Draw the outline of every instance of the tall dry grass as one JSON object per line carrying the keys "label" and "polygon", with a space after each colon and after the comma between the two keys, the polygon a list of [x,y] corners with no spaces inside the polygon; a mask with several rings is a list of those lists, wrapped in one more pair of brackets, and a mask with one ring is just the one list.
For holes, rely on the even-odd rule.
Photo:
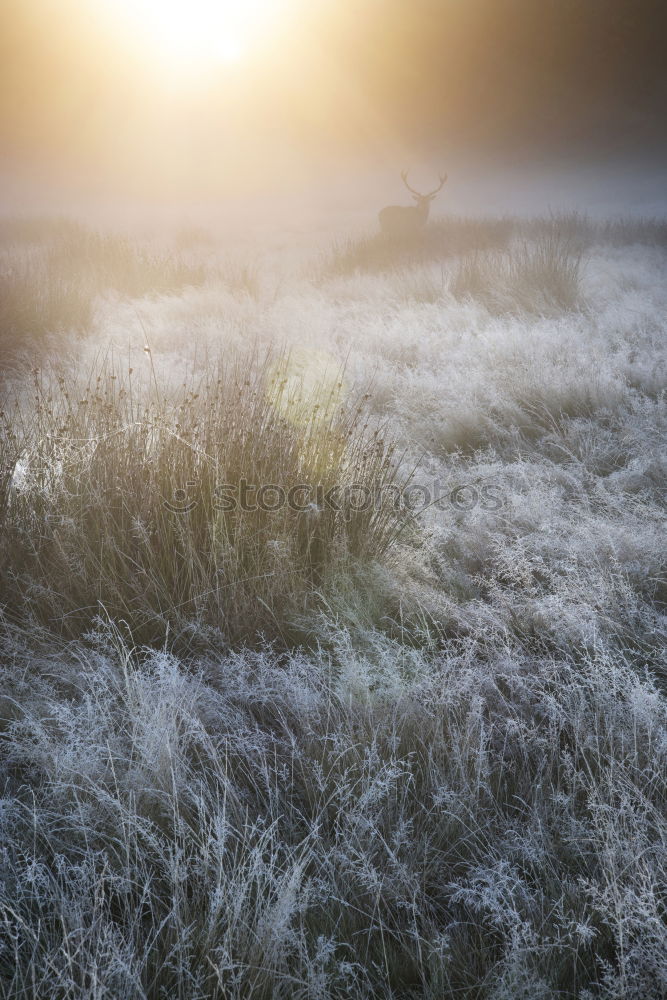
{"label": "tall dry grass", "polygon": [[556,315],[581,307],[581,286],[582,250],[555,231],[542,235],[532,242],[518,242],[502,253],[467,255],[460,260],[452,276],[449,288],[456,299],[471,298],[482,303],[493,313],[499,314],[512,312]]}
{"label": "tall dry grass", "polygon": [[579,211],[549,213],[543,216],[523,218],[513,216],[485,217],[471,217],[447,215],[434,218],[424,227],[397,237],[377,232],[335,241],[319,270],[322,277],[344,277],[360,272],[378,272],[455,257],[471,257],[512,251],[513,247],[518,248],[520,257],[531,243],[537,244],[542,254],[561,253],[566,247],[576,254],[595,246],[611,245],[618,246],[645,245],[663,247],[667,244],[667,225],[660,219],[642,218],[592,219]]}
{"label": "tall dry grass", "polygon": [[[435,302],[442,300],[448,292],[458,299],[469,298],[481,303],[492,313],[558,313],[580,307],[580,282],[584,251],[601,232],[583,217],[574,214],[534,220],[502,219],[495,220],[452,218],[437,221],[398,238],[380,234],[334,244],[320,277],[339,279],[366,272],[380,272],[393,277],[393,283],[406,301]],[[429,271],[429,265],[440,262],[440,279]]]}
{"label": "tall dry grass", "polygon": [[21,353],[40,351],[48,335],[91,332],[98,297],[111,292],[129,298],[179,292],[186,286],[201,285],[209,276],[209,268],[201,261],[185,258],[183,254],[139,243],[119,234],[105,234],[68,220],[48,219],[4,219],[0,225],[0,355],[6,360]]}
{"label": "tall dry grass", "polygon": [[367,562],[380,558],[401,526],[402,511],[392,503],[365,503],[360,488],[380,498],[384,489],[398,488],[398,455],[380,427],[370,427],[361,396],[353,401],[343,399],[343,372],[305,389],[291,378],[289,356],[252,356],[212,367],[171,390],[161,384],[153,368],[142,377],[117,361],[103,363],[82,385],[76,376],[34,369],[30,394],[3,413],[2,602],[16,615],[24,615],[73,636],[100,613],[125,620],[138,641],[156,641],[168,629],[196,623],[218,627],[227,641],[253,640],[260,634],[284,639],[291,613],[303,612],[332,568],[348,560]]}
{"label": "tall dry grass", "polygon": [[510,218],[476,218],[451,216],[431,222],[423,228],[397,237],[380,232],[335,242],[322,266],[321,272],[324,277],[342,277],[358,272],[390,270],[401,265],[423,263],[428,260],[441,259],[475,251],[497,249],[506,247],[517,227],[517,220]]}

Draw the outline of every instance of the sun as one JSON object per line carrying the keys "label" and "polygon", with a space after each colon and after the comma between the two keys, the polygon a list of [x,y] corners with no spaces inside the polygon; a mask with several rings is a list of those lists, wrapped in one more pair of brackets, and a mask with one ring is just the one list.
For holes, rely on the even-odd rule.
{"label": "sun", "polygon": [[112,5],[115,13],[122,16],[128,29],[134,33],[136,39],[154,55],[167,62],[174,68],[180,66],[187,69],[204,68],[216,63],[231,64],[240,61],[252,48],[275,25],[289,0],[104,0]]}

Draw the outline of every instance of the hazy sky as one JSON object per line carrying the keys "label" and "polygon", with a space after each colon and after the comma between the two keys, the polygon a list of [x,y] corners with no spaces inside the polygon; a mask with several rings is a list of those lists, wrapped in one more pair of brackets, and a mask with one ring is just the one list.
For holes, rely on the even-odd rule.
{"label": "hazy sky", "polygon": [[[190,53],[189,62],[166,51],[159,21],[140,22],[119,12],[130,0],[3,0],[0,10],[0,131],[4,153],[4,172],[29,176],[141,192],[215,193],[229,186],[269,186],[271,177],[287,177],[345,160],[396,162],[408,152],[439,158],[441,153],[525,162],[607,159],[627,154],[661,158],[667,145],[663,121],[667,98],[667,17],[665,0],[261,0],[270,13],[244,24],[241,52],[234,36],[219,62]],[[202,1],[161,0],[183,20],[171,43],[188,34]],[[226,0],[232,20],[243,5]]]}

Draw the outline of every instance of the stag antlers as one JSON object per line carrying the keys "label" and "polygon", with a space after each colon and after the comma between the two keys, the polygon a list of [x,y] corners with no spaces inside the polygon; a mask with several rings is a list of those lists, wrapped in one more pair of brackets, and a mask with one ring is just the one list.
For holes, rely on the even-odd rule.
{"label": "stag antlers", "polygon": [[438,174],[440,182],[438,186],[433,191],[426,194],[421,194],[410,186],[407,179],[408,171],[404,169],[401,173],[401,177],[405,185],[412,194],[417,198],[433,198],[442,188],[448,177],[447,173],[442,174]]}

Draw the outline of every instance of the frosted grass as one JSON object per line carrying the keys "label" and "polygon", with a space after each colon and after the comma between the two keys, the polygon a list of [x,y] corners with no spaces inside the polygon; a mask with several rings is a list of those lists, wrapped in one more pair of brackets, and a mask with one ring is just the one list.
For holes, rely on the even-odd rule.
{"label": "frosted grass", "polygon": [[[7,997],[220,998],[553,998],[658,1000],[667,994],[664,911],[667,801],[665,478],[667,455],[664,225],[648,222],[596,223],[572,215],[555,219],[439,222],[422,245],[396,252],[371,235],[310,256],[294,247],[294,262],[220,258],[220,274],[195,287],[123,298],[110,289],[96,295],[90,333],[75,341],[54,331],[40,343],[75,381],[109,353],[139,367],[148,337],[157,384],[177,389],[185,366],[204,377],[213,356],[285,346],[309,380],[344,363],[347,399],[370,386],[363,416],[398,441],[417,482],[445,484],[445,502],[426,509],[378,560],[335,560],[312,602],[290,611],[291,643],[229,641],[221,624],[192,624],[189,654],[169,635],[142,646],[122,619],[100,615],[81,636],[58,639],[47,625],[29,630],[17,615],[4,615],[0,725],[2,784],[0,982]],[[493,509],[451,503],[451,488],[491,483],[501,503]],[[15,356],[4,396],[21,398],[24,366],[37,360]],[[189,255],[211,248],[199,233],[180,236]]]}

